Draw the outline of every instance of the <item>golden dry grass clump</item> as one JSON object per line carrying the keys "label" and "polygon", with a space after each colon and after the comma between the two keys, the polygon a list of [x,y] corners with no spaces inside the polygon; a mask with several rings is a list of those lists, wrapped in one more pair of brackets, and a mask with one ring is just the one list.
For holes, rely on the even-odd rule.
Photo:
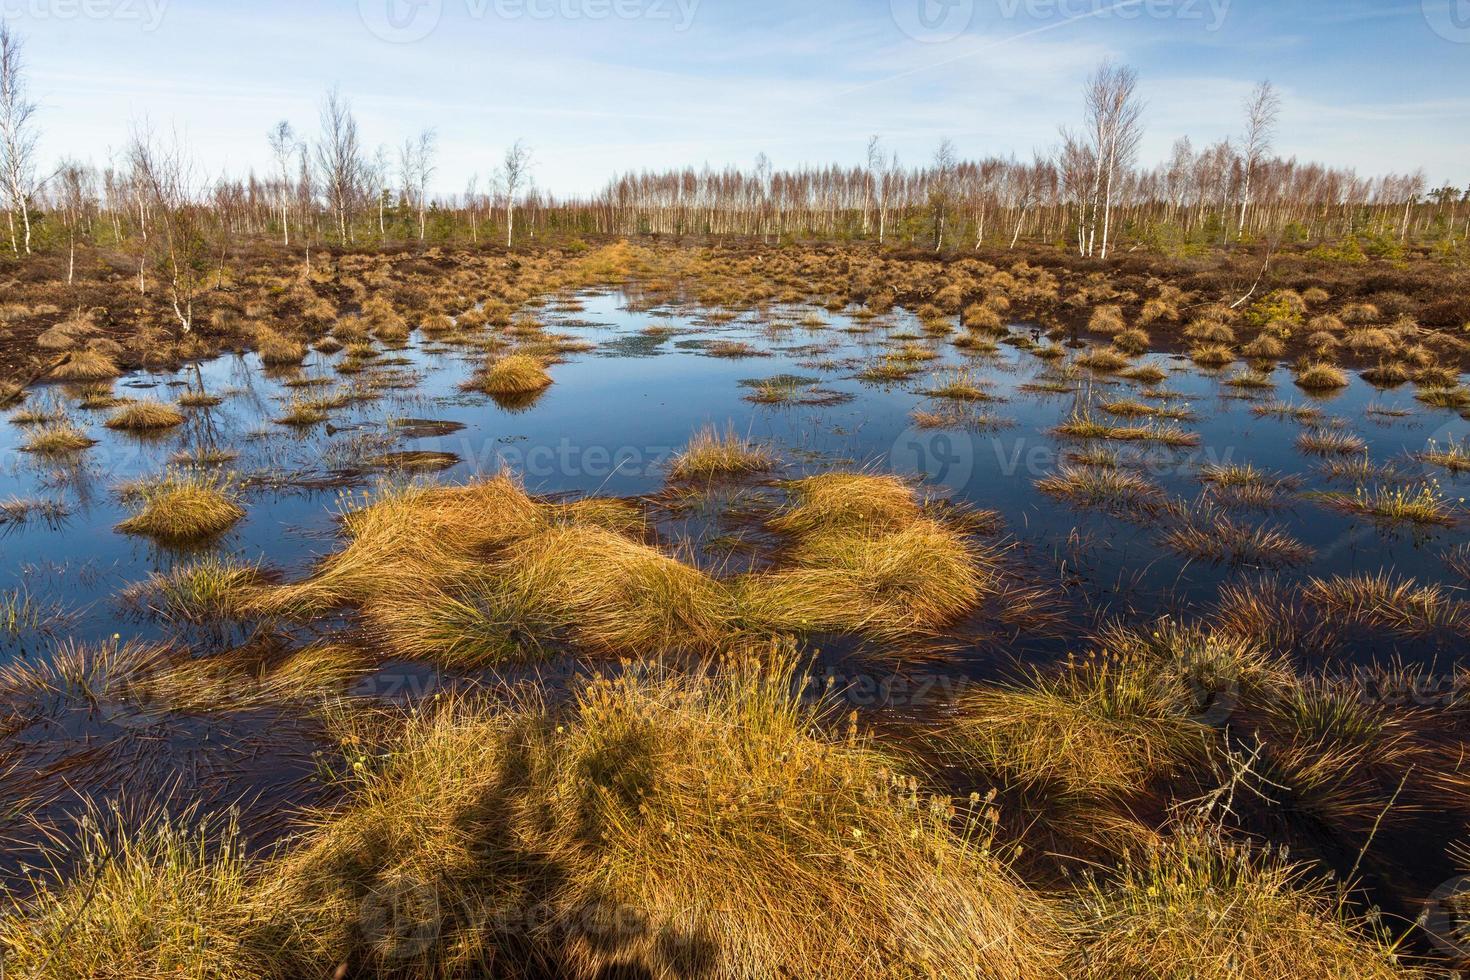
{"label": "golden dry grass clump", "polygon": [[492,359],[468,384],[470,388],[494,396],[506,396],[525,395],[541,391],[552,384],[552,380],[539,359],[526,354],[512,354]]}
{"label": "golden dry grass clump", "polygon": [[856,633],[893,640],[926,633],[958,620],[996,590],[994,558],[954,529],[925,515],[909,486],[895,476],[833,472],[792,483],[793,505],[770,522],[770,527],[794,537],[784,568],[743,578],[736,584],[742,616],[755,627],[779,631]]}
{"label": "golden dry grass clump", "polygon": [[129,978],[274,976],[276,950],[261,941],[253,901],[253,876],[235,827],[190,827],[155,814],[140,828],[129,830],[116,812],[103,817],[91,816],[55,852],[52,866],[30,875],[31,896],[0,914],[0,944],[8,972],[31,978]]}
{"label": "golden dry grass clump", "polygon": [[727,591],[714,578],[629,535],[642,527],[625,505],[560,505],[534,501],[510,478],[500,477],[461,488],[395,490],[345,515],[348,547],[327,559],[312,579],[269,591],[258,600],[264,610],[307,615],[343,605],[359,606],[373,634],[399,653],[451,663],[483,665],[537,656],[565,643],[590,652],[629,655],[645,652],[711,649],[727,637],[733,616]]}
{"label": "golden dry grass clump", "polygon": [[708,426],[695,434],[685,451],[670,463],[670,475],[673,479],[684,481],[710,478],[725,475],[738,475],[762,472],[774,467],[776,460],[770,450],[755,444],[739,435],[731,425],[723,432],[712,426]]}
{"label": "golden dry grass clump", "polygon": [[[368,768],[348,802],[271,871],[260,892],[290,932],[282,950],[304,974],[355,959],[366,971],[442,976],[486,975],[505,970],[588,978],[619,973],[661,976],[976,976],[1018,978],[1054,974],[1059,965],[1058,924],[1050,905],[1023,886],[988,850],[982,813],[958,813],[951,800],[922,796],[912,775],[861,738],[821,735],[819,711],[798,701],[791,667],[728,663],[714,675],[682,680],[647,671],[586,683],[563,712],[460,702],[411,719],[384,762]],[[404,920],[428,931],[360,927]],[[364,920],[364,907],[385,913]]]}
{"label": "golden dry grass clump", "polygon": [[156,431],[176,427],[186,421],[186,416],[170,405],[154,400],[140,400],[122,405],[104,422],[108,428],[127,431]]}
{"label": "golden dry grass clump", "polygon": [[1116,305],[1103,305],[1095,308],[1090,316],[1088,327],[1092,332],[1108,335],[1123,333],[1128,327],[1121,307]]}
{"label": "golden dry grass clump", "polygon": [[256,350],[262,363],[269,366],[281,366],[298,365],[306,358],[307,348],[303,342],[285,335],[267,326],[261,325],[255,328]]}
{"label": "golden dry grass clump", "polygon": [[1308,868],[1230,840],[1215,832],[1187,828],[1129,858],[1115,878],[1089,881],[1070,931],[1074,943],[1064,971],[1066,976],[1083,978],[1188,977],[1204,980],[1249,980],[1296,977],[1397,978],[1423,976],[1398,962],[1395,942],[1372,924],[1348,919],[1326,883],[1310,879]]}
{"label": "golden dry grass clump", "polygon": [[43,425],[27,436],[21,447],[23,451],[41,456],[63,455],[80,451],[88,448],[97,442],[87,435],[85,431],[64,418]]}
{"label": "golden dry grass clump", "polygon": [[78,350],[70,352],[65,361],[51,371],[50,377],[55,380],[74,382],[85,382],[109,380],[119,377],[121,372],[110,357],[101,352],[89,350]]}
{"label": "golden dry grass clump", "polygon": [[399,584],[455,577],[475,565],[471,556],[524,536],[539,523],[538,507],[517,483],[503,476],[463,486],[435,488],[419,485],[384,490],[375,498],[365,493],[359,500],[344,499],[343,525],[349,539],[345,548],[324,560],[311,579],[272,590],[259,600],[267,611],[308,615],[345,605],[369,603]]}
{"label": "golden dry grass clump", "polygon": [[255,601],[262,612],[308,617],[341,606],[358,606],[372,634],[400,655],[478,666],[538,657],[563,649],[614,656],[725,650],[743,637],[795,632],[834,631],[894,639],[926,634],[963,616],[994,590],[993,558],[958,531],[925,515],[907,485],[891,477],[833,473],[794,484],[795,504],[772,521],[772,527],[793,536],[781,567],[727,581],[714,577],[648,543],[638,508],[619,501],[590,500],[564,504],[534,500],[505,476],[459,488],[410,487],[387,492],[344,514],[348,543],[304,582],[264,590]]}
{"label": "golden dry grass clump", "polygon": [[1095,649],[1054,669],[1034,670],[1016,683],[981,688],[958,701],[953,715],[935,731],[936,741],[957,764],[1070,806],[1090,806],[1134,800],[1156,780],[1180,774],[1203,760],[1214,735],[1212,726],[1227,719],[1237,698],[1275,689],[1290,680],[1285,670],[1246,641],[1165,621],[1148,632],[1109,628],[1098,637]]}
{"label": "golden dry grass clump", "polygon": [[714,650],[727,641],[735,621],[729,594],[720,582],[648,545],[604,528],[575,524],[542,528],[509,546],[500,556],[454,580],[392,593],[364,608],[367,621],[390,647],[408,656],[428,657],[442,663],[480,665],[527,659],[567,645],[587,653],[620,656]]}
{"label": "golden dry grass clump", "polygon": [[172,543],[179,543],[210,538],[223,533],[245,516],[227,479],[216,476],[181,471],[138,485],[133,491],[139,512],[117,525],[117,530],[124,533],[145,536]]}

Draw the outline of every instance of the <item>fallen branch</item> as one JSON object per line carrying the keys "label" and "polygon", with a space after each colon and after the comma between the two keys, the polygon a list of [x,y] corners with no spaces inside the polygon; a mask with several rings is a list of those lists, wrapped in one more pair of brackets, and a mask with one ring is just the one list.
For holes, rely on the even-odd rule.
{"label": "fallen branch", "polygon": [[67,352],[35,372],[27,379],[19,385],[15,392],[7,396],[0,396],[0,409],[8,408],[22,398],[29,387],[71,360],[72,352]]}

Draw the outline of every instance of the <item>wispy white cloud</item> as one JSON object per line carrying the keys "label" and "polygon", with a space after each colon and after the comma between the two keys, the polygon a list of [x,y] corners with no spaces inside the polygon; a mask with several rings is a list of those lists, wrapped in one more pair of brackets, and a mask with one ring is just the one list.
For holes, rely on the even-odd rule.
{"label": "wispy white cloud", "polygon": [[[886,0],[784,4],[769,0],[702,0],[689,31],[675,31],[669,23],[475,20],[466,16],[465,0],[445,0],[445,21],[426,40],[412,44],[384,44],[363,28],[354,3],[321,5],[262,0],[247,6],[173,0],[157,33],[101,20],[17,24],[31,38],[35,86],[44,101],[45,153],[101,157],[125,139],[129,120],[177,121],[208,172],[266,166],[265,131],[280,117],[313,132],[321,92],[336,82],[353,101],[368,145],[393,144],[430,125],[441,135],[440,183],[447,191],[491,170],[502,146],[521,136],[537,148],[537,183],[564,192],[594,191],[614,171],[669,165],[747,163],[763,150],[782,164],[857,161],[868,134],[882,133],[907,161],[927,157],[940,137],[953,137],[965,154],[1028,153],[1055,143],[1058,126],[1078,121],[1082,78],[1105,56],[1138,65],[1149,104],[1144,156],[1162,156],[1177,135],[1208,143],[1238,130],[1241,100],[1258,76],[1271,75],[1287,95],[1278,147],[1285,152],[1376,171],[1426,165],[1433,179],[1470,180],[1466,100],[1449,93],[1466,90],[1470,69],[1463,47],[1436,43],[1411,3],[1338,5],[1315,0],[1289,5],[1232,0],[1227,23],[1218,33],[1165,18],[1126,20],[1100,15],[1001,18],[996,2],[978,0],[972,30],[945,44],[919,44],[897,28]],[[1366,31],[1376,44],[1371,76],[1343,61]]]}

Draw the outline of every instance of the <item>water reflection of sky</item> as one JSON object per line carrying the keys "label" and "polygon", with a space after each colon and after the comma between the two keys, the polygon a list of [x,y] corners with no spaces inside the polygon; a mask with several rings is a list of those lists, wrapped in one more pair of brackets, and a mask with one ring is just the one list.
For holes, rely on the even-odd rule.
{"label": "water reflection of sky", "polygon": [[[1006,424],[986,431],[918,430],[910,413],[934,402],[920,394],[928,369],[906,384],[873,385],[855,378],[895,331],[920,332],[905,316],[890,317],[857,334],[842,315],[825,314],[826,328],[802,326],[797,311],[781,311],[787,329],[769,330],[770,317],[712,323],[687,310],[628,313],[615,293],[585,295],[585,310],[545,314],[551,328],[600,345],[550,369],[556,383],[529,406],[507,407],[457,388],[477,363],[477,353],[439,349],[419,336],[362,375],[337,376],[334,356],[312,353],[300,372],[262,372],[253,355],[227,356],[175,375],[140,373],[118,381],[117,394],[173,400],[187,381],[226,398],[220,408],[191,410],[189,423],[160,437],[140,438],[104,428],[106,410],[85,410],[60,386],[33,391],[29,406],[61,401],[98,444],[69,462],[44,461],[17,450],[27,432],[16,424],[0,425],[0,497],[65,500],[72,514],[56,527],[39,520],[8,527],[0,541],[0,588],[25,590],[34,602],[73,613],[68,633],[86,637],[146,635],[152,627],[120,611],[113,594],[184,556],[112,530],[129,511],[117,494],[120,484],[162,471],[175,453],[219,446],[240,453],[232,467],[246,483],[247,517],[212,548],[298,576],[332,546],[339,494],[371,486],[378,476],[364,471],[344,479],[342,467],[371,452],[423,450],[454,453],[461,461],[435,478],[453,482],[508,466],[537,493],[643,495],[665,486],[665,463],[699,427],[712,422],[781,448],[791,475],[847,464],[923,475],[955,496],[1004,515],[1019,561],[1065,579],[1088,606],[1141,616],[1206,607],[1224,582],[1255,577],[1259,571],[1187,560],[1159,548],[1156,529],[1060,504],[1035,490],[1035,480],[1053,471],[1066,444],[1048,432],[1072,409],[1076,396],[1019,390],[1050,370],[1042,360],[1004,344],[997,353],[971,358],[942,341],[922,340],[942,355],[928,370],[967,362],[1002,400],[982,408]],[[1169,493],[1191,501],[1200,492],[1196,463],[1245,461],[1267,471],[1302,475],[1305,488],[1329,486],[1295,446],[1301,423],[1250,412],[1262,398],[1313,403],[1367,441],[1374,462],[1397,460],[1411,473],[1426,472],[1408,457],[1432,439],[1465,438],[1470,422],[1414,401],[1412,386],[1381,392],[1358,379],[1329,400],[1309,400],[1280,369],[1277,389],[1250,400],[1185,361],[1153,356],[1170,375],[1160,386],[1176,392],[1198,417],[1182,425],[1202,437],[1196,449],[1150,451],[1147,473]],[[1301,501],[1272,513],[1237,512],[1245,521],[1277,525],[1316,551],[1313,562],[1281,573],[1286,578],[1387,569],[1425,581],[1463,586],[1441,560],[1445,550],[1467,537],[1465,529],[1392,530]],[[273,423],[289,397],[374,377],[394,379],[379,400],[334,411],[330,424],[299,431]],[[751,402],[749,380],[787,374],[816,379],[822,404],[762,405]],[[708,339],[747,341],[768,356],[720,359],[702,349]],[[391,424],[402,419],[449,421],[464,427],[440,435]],[[9,635],[4,657],[45,648],[45,636]],[[1138,392],[1138,383],[1102,380],[1092,388],[1095,400]],[[1447,496],[1470,496],[1470,479],[1435,472]],[[329,379],[326,388],[291,388],[286,381],[304,375]],[[1407,418],[1368,413],[1370,405],[1410,410]],[[675,332],[656,338],[640,332],[655,324]]]}

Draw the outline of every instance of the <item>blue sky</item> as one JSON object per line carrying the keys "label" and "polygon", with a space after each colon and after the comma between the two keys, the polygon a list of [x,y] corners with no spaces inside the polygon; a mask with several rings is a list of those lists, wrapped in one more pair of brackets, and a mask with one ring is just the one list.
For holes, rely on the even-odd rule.
{"label": "blue sky", "polygon": [[1257,80],[1270,77],[1284,95],[1278,151],[1376,173],[1424,168],[1432,183],[1470,184],[1470,0],[1383,2],[1305,0],[810,0],[252,0],[0,0],[6,19],[27,39],[32,87],[42,106],[43,158],[69,154],[101,164],[124,143],[134,121],[177,132],[191,147],[205,176],[269,166],[265,131],[281,118],[314,135],[321,94],[335,83],[353,103],[367,147],[396,144],[426,126],[440,133],[439,191],[460,191],[473,172],[488,177],[505,145],[521,136],[534,148],[538,186],[567,193],[596,191],[613,171],[679,164],[748,164],[763,150],[778,165],[861,161],[868,135],[881,133],[906,163],[927,160],[940,138],[951,137],[964,155],[1029,153],[1055,144],[1058,126],[1078,121],[1082,79],[1105,56],[1136,66],[1147,103],[1144,159],[1163,159],[1176,136],[1189,135],[1199,146],[1239,131],[1242,99]]}

